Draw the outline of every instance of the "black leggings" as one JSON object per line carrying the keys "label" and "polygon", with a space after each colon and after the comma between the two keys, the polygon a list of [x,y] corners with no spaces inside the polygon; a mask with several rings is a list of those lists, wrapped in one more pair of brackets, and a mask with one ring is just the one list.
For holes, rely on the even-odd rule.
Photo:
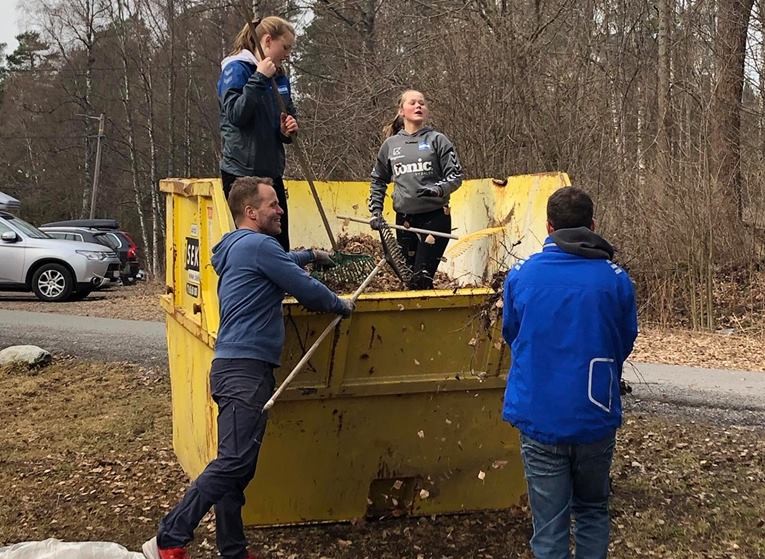
{"label": "black leggings", "polygon": [[[426,242],[427,235],[398,230],[396,232],[398,242],[406,259],[408,265],[412,268],[414,275],[408,287],[412,289],[432,289],[434,276],[449,240],[442,237],[434,237],[435,241],[432,245]],[[412,227],[447,233],[451,233],[451,220],[448,207],[430,212],[418,214],[396,214],[396,225],[403,225],[407,224]]]}
{"label": "black leggings", "polygon": [[[282,229],[280,234],[275,237],[286,251],[290,251],[288,212],[286,188],[281,177],[271,177],[273,182],[273,186],[276,192],[279,204],[284,213],[281,217],[281,223]],[[224,193],[227,199],[233,183],[239,177],[221,170],[221,175]]]}

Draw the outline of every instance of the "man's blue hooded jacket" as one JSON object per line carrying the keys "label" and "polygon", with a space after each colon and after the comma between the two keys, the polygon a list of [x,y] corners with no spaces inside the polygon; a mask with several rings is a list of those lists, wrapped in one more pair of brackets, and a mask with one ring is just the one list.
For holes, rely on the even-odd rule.
{"label": "man's blue hooded jacket", "polygon": [[613,434],[621,424],[620,382],[623,364],[632,350],[637,334],[637,316],[634,288],[626,271],[611,261],[613,250],[606,241],[587,228],[557,230],[546,240],[542,251],[516,263],[508,274],[504,288],[503,337],[510,346],[512,361],[505,394],[503,417],[527,436],[544,444],[584,444],[599,441]]}

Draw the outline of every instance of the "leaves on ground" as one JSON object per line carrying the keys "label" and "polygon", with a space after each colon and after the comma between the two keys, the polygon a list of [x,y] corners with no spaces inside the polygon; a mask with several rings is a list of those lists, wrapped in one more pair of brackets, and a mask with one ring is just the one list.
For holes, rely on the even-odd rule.
{"label": "leaves on ground", "polygon": [[[135,550],[153,534],[162,515],[178,500],[188,483],[172,452],[170,389],[164,373],[128,365],[57,360],[34,376],[21,375],[17,369],[0,368],[0,391],[3,395],[4,417],[0,440],[0,545],[54,537],[69,541],[112,540]],[[612,538],[610,558],[632,559],[636,557],[756,559],[765,556],[765,434],[762,427],[717,426],[676,415],[669,417],[642,412],[630,412],[619,435],[613,471]],[[436,517],[359,520],[351,523],[247,530],[251,543],[269,559],[415,559],[483,559],[530,558],[527,542],[531,530],[528,508],[520,507],[511,510]],[[192,556],[201,559],[216,558],[213,516],[208,514],[198,530]]]}

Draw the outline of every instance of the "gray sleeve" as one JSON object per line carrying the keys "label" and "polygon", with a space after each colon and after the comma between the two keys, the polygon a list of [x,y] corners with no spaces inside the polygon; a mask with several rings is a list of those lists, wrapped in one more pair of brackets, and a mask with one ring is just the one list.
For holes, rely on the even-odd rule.
{"label": "gray sleeve", "polygon": [[384,202],[387,186],[391,179],[392,173],[388,156],[388,146],[389,142],[385,141],[380,149],[374,167],[371,173],[371,180],[369,202],[369,209],[370,213],[382,212],[384,207]]}
{"label": "gray sleeve", "polygon": [[461,186],[464,174],[456,152],[452,143],[444,134],[438,134],[434,143],[442,175],[436,185],[441,187],[446,197],[454,192]]}

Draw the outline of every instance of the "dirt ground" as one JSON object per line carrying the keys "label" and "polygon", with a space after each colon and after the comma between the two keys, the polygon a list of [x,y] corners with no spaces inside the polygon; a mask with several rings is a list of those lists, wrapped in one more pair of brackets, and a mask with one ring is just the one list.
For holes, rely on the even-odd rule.
{"label": "dirt ground", "polygon": [[[740,333],[708,332],[695,332],[687,330],[668,330],[642,324],[640,334],[630,360],[714,368],[725,368],[756,371],[765,371],[765,353],[761,350],[765,342],[765,329],[747,330]],[[8,293],[0,292],[0,309],[63,313],[87,316],[136,320],[162,321],[166,315],[158,303],[158,299],[164,288],[163,284],[141,282],[133,286],[112,288],[95,292],[82,301],[53,304],[40,302],[31,294]]]}
{"label": "dirt ground", "polygon": [[[165,374],[128,365],[59,360],[33,373],[19,368],[0,368],[0,391],[3,395],[3,421],[0,437],[0,545],[54,537],[67,541],[112,540],[134,550],[153,533],[160,518],[181,495],[187,481],[171,450],[170,394]],[[765,558],[765,429],[721,425],[686,418],[628,411],[619,438],[613,473],[612,532],[611,558]],[[512,510],[430,518],[405,518],[303,527],[248,529],[249,541],[268,559],[465,559],[530,558],[527,548],[531,522],[526,507]],[[211,517],[198,530],[192,557],[203,559],[216,557]]]}
{"label": "dirt ground", "polygon": [[31,293],[0,292],[0,309],[71,314],[73,315],[131,320],[139,320],[160,321],[164,320],[165,313],[159,305],[159,297],[164,291],[164,284],[157,282],[138,282],[131,286],[121,286],[114,284],[89,294],[84,300],[55,303],[48,303],[40,301]]}

